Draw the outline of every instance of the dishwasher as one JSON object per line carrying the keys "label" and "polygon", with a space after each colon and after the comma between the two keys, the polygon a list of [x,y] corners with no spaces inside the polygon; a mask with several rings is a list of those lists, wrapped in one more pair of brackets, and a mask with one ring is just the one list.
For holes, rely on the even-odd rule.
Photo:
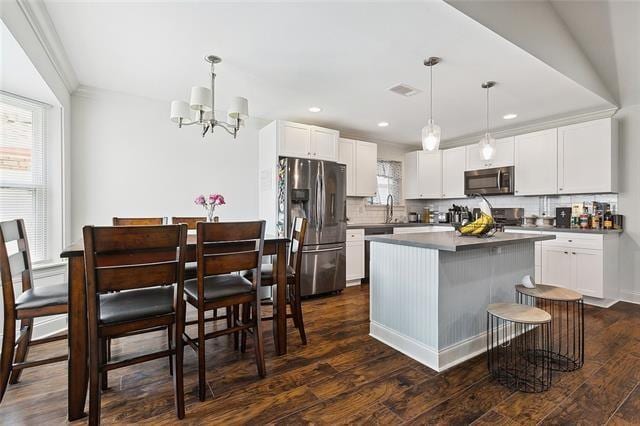
{"label": "dishwasher", "polygon": [[[364,277],[360,282],[364,284],[369,284],[370,266],[369,264],[370,260],[370,242],[365,240],[365,258],[364,273]],[[378,235],[384,235],[393,234],[393,225],[388,225],[390,226],[365,228],[365,236]]]}

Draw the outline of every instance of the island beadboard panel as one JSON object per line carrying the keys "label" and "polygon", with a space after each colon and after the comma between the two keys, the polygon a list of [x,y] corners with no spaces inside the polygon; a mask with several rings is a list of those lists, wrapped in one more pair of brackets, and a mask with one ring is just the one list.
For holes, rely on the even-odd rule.
{"label": "island beadboard panel", "polygon": [[439,372],[486,350],[486,308],[490,303],[513,302],[515,297],[515,285],[520,282],[524,275],[534,275],[534,244],[528,241],[509,245],[452,252],[433,249],[371,242],[371,274],[370,281],[371,303],[370,335]]}

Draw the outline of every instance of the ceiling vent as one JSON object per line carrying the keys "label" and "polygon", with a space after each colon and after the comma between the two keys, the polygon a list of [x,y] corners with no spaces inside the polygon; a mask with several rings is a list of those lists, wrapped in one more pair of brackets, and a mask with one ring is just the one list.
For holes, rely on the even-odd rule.
{"label": "ceiling vent", "polygon": [[387,89],[390,91],[397,94],[405,97],[409,97],[417,94],[421,92],[422,91],[418,89],[413,87],[406,84],[399,84]]}

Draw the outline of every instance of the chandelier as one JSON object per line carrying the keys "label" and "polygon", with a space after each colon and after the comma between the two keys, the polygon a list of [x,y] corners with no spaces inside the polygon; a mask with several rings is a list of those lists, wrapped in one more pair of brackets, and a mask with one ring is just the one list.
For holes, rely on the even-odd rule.
{"label": "chandelier", "polygon": [[248,117],[248,100],[243,97],[236,97],[232,98],[231,106],[228,112],[229,122],[217,120],[215,116],[215,64],[221,63],[221,58],[214,55],[209,55],[204,58],[210,64],[211,88],[196,86],[191,88],[190,102],[175,100],[171,102],[171,108],[170,119],[180,127],[192,125],[201,125],[203,138],[208,132],[213,133],[215,127],[221,127],[235,138],[240,128]]}

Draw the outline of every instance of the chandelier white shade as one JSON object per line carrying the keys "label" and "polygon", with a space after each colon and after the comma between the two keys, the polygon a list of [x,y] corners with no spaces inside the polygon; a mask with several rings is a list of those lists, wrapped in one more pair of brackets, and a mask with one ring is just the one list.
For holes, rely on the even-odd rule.
{"label": "chandelier white shade", "polygon": [[240,127],[244,127],[244,122],[248,117],[248,99],[241,97],[233,97],[227,114],[231,121],[229,122],[217,120],[215,116],[215,81],[216,75],[214,71],[215,65],[221,62],[220,58],[214,55],[208,55],[204,59],[211,64],[210,72],[211,82],[211,87],[194,86],[191,90],[189,103],[175,99],[171,104],[170,119],[180,127],[199,124],[202,128],[202,135],[204,137],[209,132],[213,133],[216,127],[221,127],[236,139]]}
{"label": "chandelier white shade", "polygon": [[198,86],[194,86],[191,90],[190,102],[190,106],[192,110],[212,111],[212,93],[210,89],[205,87]]}
{"label": "chandelier white shade", "polygon": [[437,150],[439,147],[441,132],[440,127],[434,123],[432,119],[428,119],[428,123],[422,130],[422,144],[423,150],[432,151]]}
{"label": "chandelier white shade", "polygon": [[179,123],[188,124],[192,123],[191,114],[191,110],[190,106],[187,102],[183,101],[177,101],[173,100],[171,104],[171,108],[170,119],[175,123]]}
{"label": "chandelier white shade", "polygon": [[248,118],[248,100],[243,97],[234,97],[231,102],[231,104],[228,112],[228,116],[235,120],[239,118],[239,119],[244,120]]}
{"label": "chandelier white shade", "polygon": [[439,148],[441,136],[441,130],[439,126],[434,123],[433,116],[433,67],[440,62],[441,59],[437,57],[430,57],[425,59],[423,63],[425,66],[429,67],[430,71],[429,85],[430,89],[429,100],[429,118],[426,126],[423,127],[422,132],[422,144],[423,150],[430,151],[438,150]]}
{"label": "chandelier white shade", "polygon": [[489,129],[489,89],[495,86],[496,82],[492,81],[486,81],[488,82],[482,83],[481,87],[486,90],[486,131],[485,133],[478,143],[479,147],[480,156],[483,161],[488,161],[492,160],[495,156],[496,150],[496,144],[495,140],[491,135]]}

